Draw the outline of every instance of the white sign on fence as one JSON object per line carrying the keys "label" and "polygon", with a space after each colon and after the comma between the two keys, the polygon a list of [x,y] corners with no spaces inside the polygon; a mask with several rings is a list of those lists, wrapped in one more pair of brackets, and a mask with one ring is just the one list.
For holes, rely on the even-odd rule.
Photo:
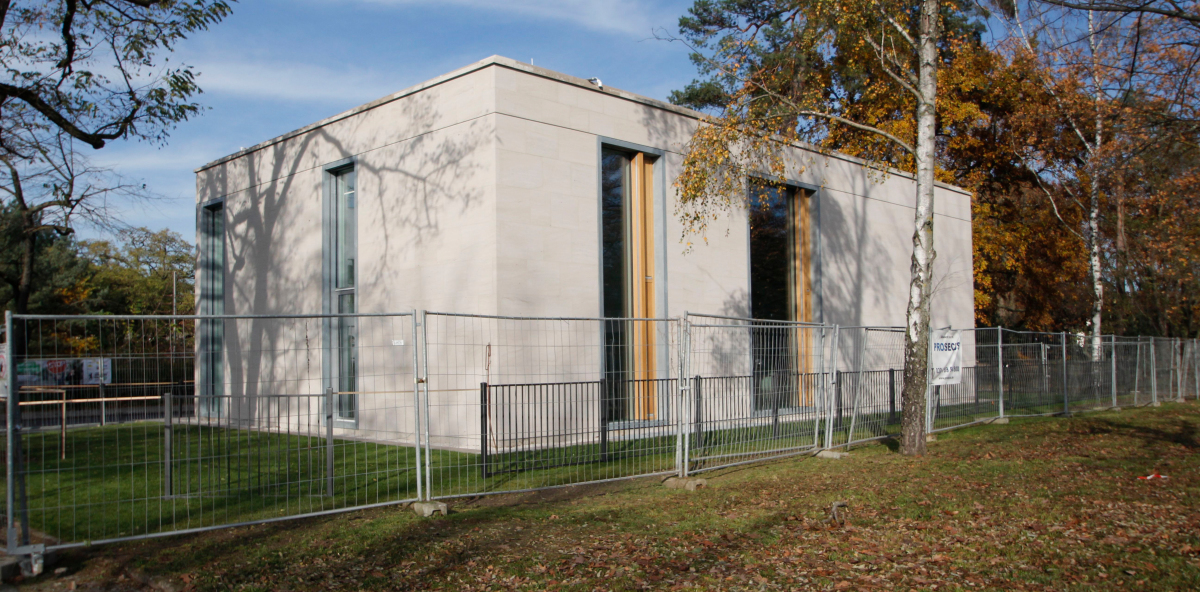
{"label": "white sign on fence", "polygon": [[961,383],[962,367],[962,354],[961,331],[945,329],[932,331],[932,342],[930,364],[932,378],[931,385],[948,385]]}

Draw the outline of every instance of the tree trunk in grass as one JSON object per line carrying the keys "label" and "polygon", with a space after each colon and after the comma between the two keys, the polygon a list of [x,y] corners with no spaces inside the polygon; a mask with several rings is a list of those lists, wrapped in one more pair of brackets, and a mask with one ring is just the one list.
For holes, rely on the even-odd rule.
{"label": "tree trunk in grass", "polygon": [[918,48],[919,53],[916,161],[916,201],[910,283],[906,325],[901,452],[906,455],[920,456],[926,453],[926,400],[927,396],[930,328],[930,294],[935,253],[933,236],[936,104],[938,49],[938,0],[923,0],[920,10]]}

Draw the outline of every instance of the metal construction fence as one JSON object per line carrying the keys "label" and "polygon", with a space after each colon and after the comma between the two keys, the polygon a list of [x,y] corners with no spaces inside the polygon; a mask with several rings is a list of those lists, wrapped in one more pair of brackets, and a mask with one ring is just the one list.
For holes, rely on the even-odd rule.
{"label": "metal construction fence", "polygon": [[[530,490],[657,475],[680,475],[851,445],[898,435],[902,412],[904,331],[895,327],[844,327],[693,314],[673,319],[529,318],[415,312],[270,316],[7,316],[3,344],[6,536],[9,553],[34,555],[54,549],[295,518],[407,502]],[[964,329],[961,381],[927,390],[927,430],[934,432],[1010,417],[1058,414],[1200,396],[1200,351],[1196,340],[1106,337],[1097,345],[1086,336],[991,329]]]}

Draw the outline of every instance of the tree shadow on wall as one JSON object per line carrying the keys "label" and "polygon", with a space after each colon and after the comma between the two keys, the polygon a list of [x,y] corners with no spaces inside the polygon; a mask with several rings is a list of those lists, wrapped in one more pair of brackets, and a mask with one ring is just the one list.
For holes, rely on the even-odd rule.
{"label": "tree shadow on wall", "polygon": [[[487,142],[485,125],[478,119],[444,123],[433,93],[420,93],[276,143],[223,165],[199,188],[202,195],[226,197],[228,314],[300,315],[320,312],[324,253],[314,235],[323,232],[323,166],[355,156],[359,207],[360,251],[379,258],[359,267],[358,285],[361,291],[383,290],[394,277],[431,258],[426,249],[459,219],[477,209],[484,192],[482,183],[468,182],[485,171],[478,155]],[[225,344],[228,372],[225,393],[231,396],[242,422],[256,423],[261,395],[321,393],[323,351],[330,348],[319,324],[285,319],[243,319],[226,323]],[[471,278],[465,272],[454,278],[458,289],[470,289]],[[411,372],[411,364],[401,359],[394,373]],[[395,310],[408,310],[412,303],[384,302]],[[387,114],[387,126],[377,125],[380,113]]]}

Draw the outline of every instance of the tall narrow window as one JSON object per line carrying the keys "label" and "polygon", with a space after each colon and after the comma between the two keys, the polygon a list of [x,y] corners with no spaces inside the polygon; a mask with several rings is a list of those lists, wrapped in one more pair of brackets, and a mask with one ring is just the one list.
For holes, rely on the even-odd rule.
{"label": "tall narrow window", "polygon": [[[216,204],[201,209],[200,230],[201,252],[200,315],[223,315],[225,311],[225,264],[223,204]],[[220,417],[223,407],[222,400],[224,395],[223,340],[224,322],[219,319],[206,319],[201,321],[199,350],[200,358],[200,414],[207,417]]]}
{"label": "tall narrow window", "polygon": [[653,322],[630,320],[655,317],[655,296],[653,162],[646,154],[605,149],[602,153],[602,175],[601,198],[602,220],[603,310],[605,318],[618,319],[605,322],[606,420],[648,420],[657,418],[656,326]]}
{"label": "tall narrow window", "polygon": [[[338,313],[349,315],[356,313],[356,290],[357,228],[355,174],[354,168],[346,168],[333,173],[333,255],[333,295]],[[335,419],[352,421],[356,419],[356,396],[358,389],[357,319],[353,316],[337,317],[336,328],[336,359],[335,364],[337,397]]]}
{"label": "tall narrow window", "polygon": [[[790,321],[811,322],[813,317],[811,269],[810,207],[811,195],[803,190],[752,180],[750,206],[750,279],[751,313],[753,318],[768,321]],[[790,325],[765,323],[755,327],[752,336],[752,354],[755,408],[761,410],[811,404],[811,389],[802,388],[805,383],[802,376],[810,371],[811,336],[804,330]]]}

